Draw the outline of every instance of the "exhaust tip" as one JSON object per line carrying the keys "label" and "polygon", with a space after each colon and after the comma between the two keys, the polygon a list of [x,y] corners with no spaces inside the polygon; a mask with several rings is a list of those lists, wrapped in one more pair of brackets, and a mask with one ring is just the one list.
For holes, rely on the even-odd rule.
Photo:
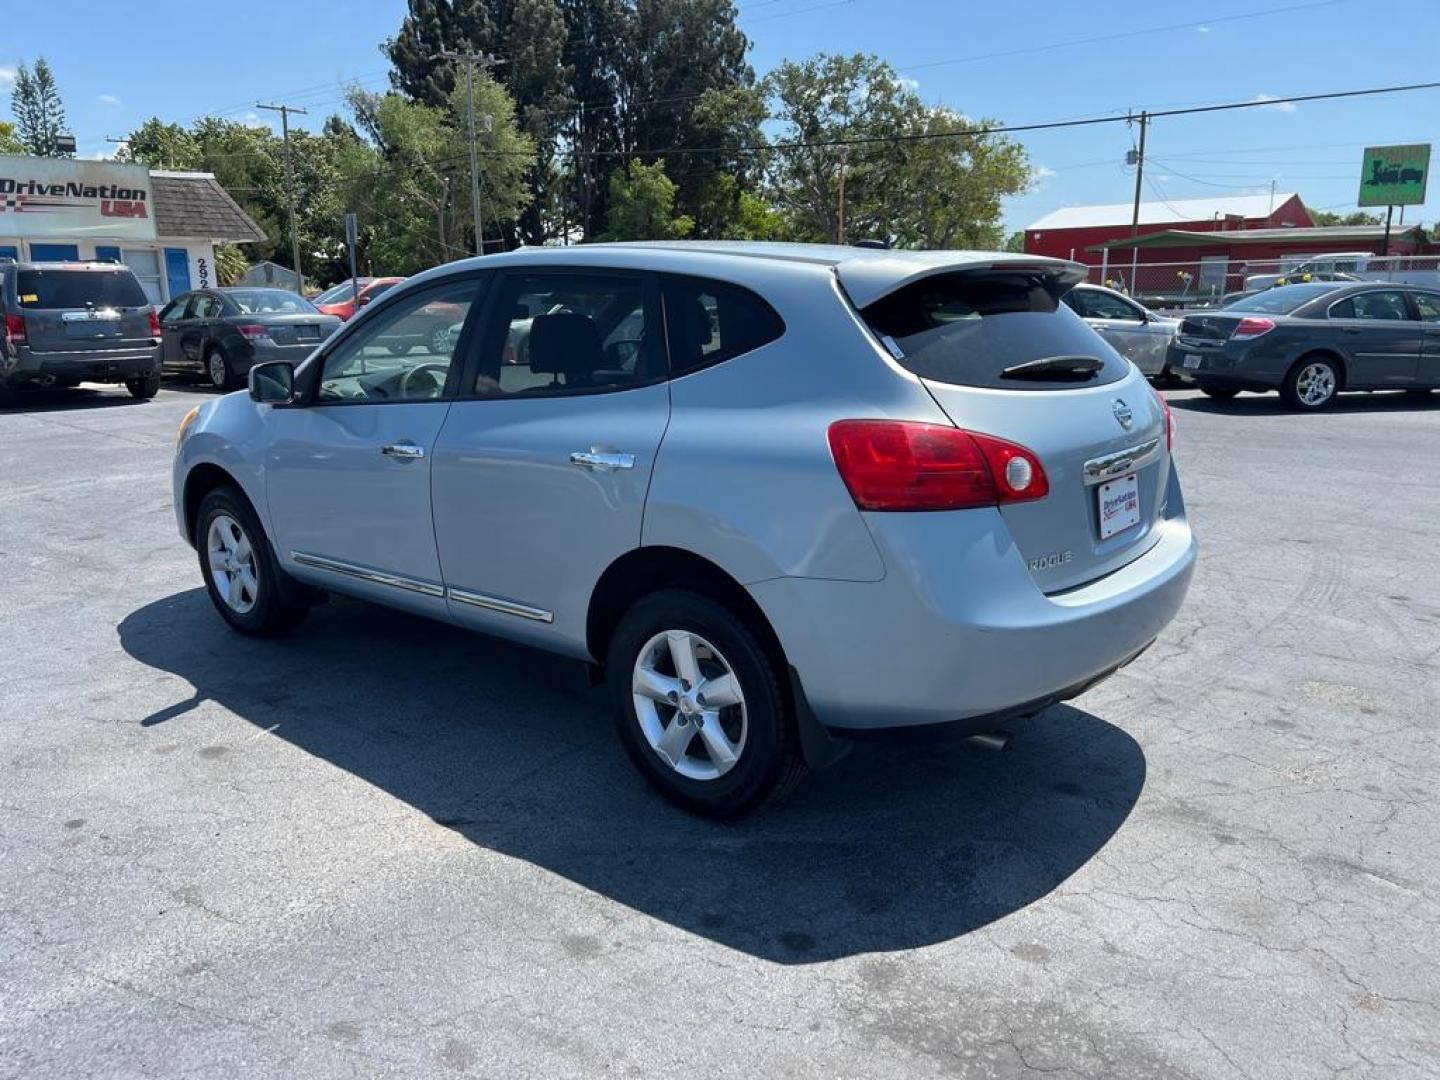
{"label": "exhaust tip", "polygon": [[998,752],[1004,750],[1008,744],[1010,737],[1008,733],[999,731],[976,734],[968,737],[965,741],[974,748],[991,752]]}

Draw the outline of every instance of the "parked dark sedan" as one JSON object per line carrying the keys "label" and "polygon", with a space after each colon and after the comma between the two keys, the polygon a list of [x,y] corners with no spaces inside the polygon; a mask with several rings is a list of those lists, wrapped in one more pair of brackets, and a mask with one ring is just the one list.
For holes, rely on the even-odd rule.
{"label": "parked dark sedan", "polygon": [[226,391],[239,385],[252,365],[269,360],[285,360],[299,364],[342,323],[339,318],[319,312],[309,301],[290,291],[271,288],[235,287],[192,291],[174,299],[160,313],[163,373],[202,375],[215,387]]}
{"label": "parked dark sedan", "polygon": [[1340,391],[1402,389],[1421,394],[1440,387],[1440,290],[1372,282],[1345,284],[1321,282],[1280,286],[1246,297],[1220,310],[1186,316],[1170,349],[1168,366],[1189,376],[1212,398],[1232,398],[1241,391],[1279,391],[1287,406],[1311,412],[1328,406]]}

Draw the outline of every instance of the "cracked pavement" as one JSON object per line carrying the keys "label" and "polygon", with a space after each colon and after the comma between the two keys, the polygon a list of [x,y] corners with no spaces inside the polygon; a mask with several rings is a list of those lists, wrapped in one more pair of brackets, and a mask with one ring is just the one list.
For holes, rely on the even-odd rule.
{"label": "cracked pavement", "polygon": [[1346,397],[1332,414],[1295,417],[1249,394],[1224,405],[1174,391],[1178,460],[1203,554],[1187,607],[1147,655],[1100,687],[1023,725],[1000,755],[946,743],[866,743],[771,810],[733,827],[687,819],[645,790],[612,735],[603,699],[575,664],[348,601],[333,600],[284,643],[240,640],[212,613],[170,512],[169,463],[178,419],[204,393],[177,388],[144,405],[111,390],[57,397],[26,412],[0,413],[0,992],[0,1077],[703,1076],[1407,1077],[1440,1076],[1440,832],[1436,826],[1440,675],[1440,400]]}

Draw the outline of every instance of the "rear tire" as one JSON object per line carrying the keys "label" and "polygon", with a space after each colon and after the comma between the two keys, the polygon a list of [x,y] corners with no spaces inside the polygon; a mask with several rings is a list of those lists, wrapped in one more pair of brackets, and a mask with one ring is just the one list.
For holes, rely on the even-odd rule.
{"label": "rear tire", "polygon": [[134,379],[126,380],[125,385],[132,397],[141,400],[147,400],[154,397],[158,393],[161,383],[161,375],[157,372]]}
{"label": "rear tire", "polygon": [[238,488],[227,483],[206,494],[196,514],[194,533],[202,574],[213,605],[230,626],[246,636],[277,637],[289,633],[303,621],[310,607],[308,590],[281,569],[266,535],[248,500]]}
{"label": "rear tire", "polygon": [[723,820],[742,816],[791,787],[805,771],[792,709],[782,688],[782,670],[744,621],[714,599],[688,591],[664,590],[639,599],[621,619],[609,644],[606,675],[614,717],[621,740],[641,773],[665,798],[694,813]]}
{"label": "rear tire", "polygon": [[1238,396],[1240,391],[1234,388],[1205,386],[1201,386],[1200,389],[1205,395],[1215,400],[1222,401],[1226,401],[1231,400]]}
{"label": "rear tire", "polygon": [[1280,388],[1280,395],[1285,404],[1293,410],[1308,412],[1319,411],[1331,405],[1337,396],[1343,381],[1338,362],[1328,356],[1310,355],[1297,360],[1286,375]]}
{"label": "rear tire", "polygon": [[206,377],[211,386],[220,391],[225,392],[235,388],[237,380],[228,358],[222,349],[213,345],[205,354]]}

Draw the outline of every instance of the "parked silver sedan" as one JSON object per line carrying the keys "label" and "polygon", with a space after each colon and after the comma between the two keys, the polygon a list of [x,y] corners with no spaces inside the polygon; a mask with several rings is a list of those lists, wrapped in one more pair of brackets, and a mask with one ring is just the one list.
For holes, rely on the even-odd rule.
{"label": "parked silver sedan", "polygon": [[1163,381],[1168,375],[1166,368],[1167,350],[1179,326],[1179,320],[1152,312],[1129,297],[1105,287],[1081,283],[1065,295],[1064,301],[1121,354],[1131,361],[1145,375],[1154,381]]}
{"label": "parked silver sedan", "polygon": [[[1176,614],[1190,581],[1196,553],[1172,456],[1169,410],[1139,374],[1059,301],[1085,271],[1071,262],[995,253],[882,251],[807,245],[653,243],[529,249],[440,267],[396,286],[297,366],[280,360],[251,368],[249,391],[204,403],[182,423],[174,469],[174,507],[218,613],[240,633],[275,636],[297,627],[320,590],[341,592],[571,656],[603,673],[620,737],[642,773],[667,797],[698,813],[743,814],[834,753],[834,736],[848,731],[945,723],[976,734],[1078,694],[1137,657]],[[399,355],[386,347],[449,305],[462,329]]]}

